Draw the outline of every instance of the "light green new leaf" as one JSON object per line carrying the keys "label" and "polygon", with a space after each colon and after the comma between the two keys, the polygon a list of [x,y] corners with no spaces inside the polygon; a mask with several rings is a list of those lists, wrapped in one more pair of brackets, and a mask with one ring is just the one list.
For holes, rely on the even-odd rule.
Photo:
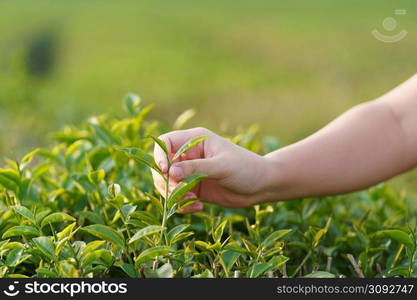
{"label": "light green new leaf", "polygon": [[172,159],[172,161],[174,161],[187,151],[201,142],[208,138],[208,136],[198,136],[200,137],[195,137],[191,139],[186,143],[180,147],[178,151],[177,151]]}
{"label": "light green new leaf", "polygon": [[88,174],[88,178],[92,184],[97,185],[104,179],[105,175],[105,171],[101,169],[99,170],[93,171]]}
{"label": "light green new leaf", "polygon": [[148,261],[156,257],[157,256],[163,256],[168,254],[175,251],[172,247],[164,246],[156,246],[158,247],[149,248],[145,250],[138,256],[136,260],[136,264],[140,264],[144,262]]}
{"label": "light green new leaf", "polygon": [[197,185],[202,179],[207,178],[207,176],[205,175],[200,174],[196,174],[188,177],[179,182],[175,188],[171,193],[168,199],[167,204],[168,209],[172,207],[175,203],[183,198],[186,194],[189,191]]}
{"label": "light green new leaf", "polygon": [[35,156],[40,150],[40,148],[37,148],[27,154],[21,159],[20,164],[20,170],[23,170],[26,166],[30,164]]}
{"label": "light green new leaf", "polygon": [[17,236],[37,236],[40,234],[37,228],[36,228],[32,226],[26,226],[22,225],[20,226],[15,226],[10,228],[5,232],[4,232],[2,236],[3,240],[5,238]]}
{"label": "light green new leaf", "polygon": [[288,261],[289,261],[289,258],[283,255],[275,255],[275,256],[271,258],[268,262],[271,266],[274,270],[275,269],[281,266]]}
{"label": "light green new leaf", "polygon": [[169,152],[167,148],[165,142],[160,139],[156,137],[152,136],[149,137],[152,138],[159,146],[164,152],[165,154],[167,159],[169,160]]}
{"label": "light green new leaf", "polygon": [[188,109],[179,115],[174,123],[173,128],[175,130],[181,129],[195,114],[197,112],[193,109]]}
{"label": "light green new leaf", "polygon": [[111,242],[118,246],[123,248],[124,246],[124,240],[122,236],[116,231],[110,227],[105,225],[97,224],[93,224],[95,225],[91,225],[81,228],[81,229],[97,237]]}
{"label": "light green new leaf", "polygon": [[94,240],[96,241],[89,242],[82,251],[80,255],[82,257],[86,255],[92,251],[93,251],[97,249],[106,243],[106,241],[102,240]]}
{"label": "light green new leaf", "polygon": [[261,246],[264,248],[266,248],[270,246],[275,242],[292,231],[291,229],[286,229],[284,230],[279,230],[272,233],[262,242]]}
{"label": "light green new leaf", "polygon": [[75,221],[75,218],[65,213],[58,212],[49,215],[43,219],[41,223],[41,227],[43,227],[46,225],[53,223],[59,222],[61,223],[67,221]]}
{"label": "light green new leaf", "polygon": [[137,231],[129,241],[129,244],[134,242],[146,236],[147,236],[158,233],[164,229],[164,227],[155,225],[150,225]]}
{"label": "light green new leaf", "polygon": [[225,220],[219,224],[216,228],[213,233],[213,238],[215,242],[220,242],[221,238],[223,234],[224,229],[227,223],[227,220]]}
{"label": "light green new leaf", "polygon": [[147,153],[138,148],[121,148],[117,150],[124,152],[122,153],[124,153],[130,158],[141,164],[145,164],[145,165],[161,174],[162,174],[161,170],[159,168],[156,164],[153,157]]}
{"label": "light green new leaf", "polygon": [[141,101],[140,96],[130,93],[125,97],[124,102],[124,106],[127,112],[131,114],[133,116],[138,115],[136,114],[140,111],[141,105],[140,107]]}
{"label": "light green new leaf", "polygon": [[75,221],[74,223],[71,224],[65,227],[61,232],[57,233],[58,240],[60,240],[70,235],[72,235],[73,229],[76,225]]}

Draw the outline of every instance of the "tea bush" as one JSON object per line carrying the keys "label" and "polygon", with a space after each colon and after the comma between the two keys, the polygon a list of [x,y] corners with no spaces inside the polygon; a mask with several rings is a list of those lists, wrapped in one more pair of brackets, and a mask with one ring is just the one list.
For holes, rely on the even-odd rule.
{"label": "tea bush", "polygon": [[[129,116],[122,119],[103,115],[92,118],[80,127],[67,127],[53,136],[57,144],[50,149],[36,149],[18,161],[5,159],[6,166],[0,170],[0,212],[0,277],[267,277],[374,277],[387,276],[416,277],[416,200],[397,193],[384,184],[374,187],[367,191],[348,195],[265,204],[243,209],[229,209],[206,204],[204,212],[188,215],[175,214],[176,209],[189,204],[193,200],[181,201],[182,196],[205,176],[199,175],[187,178],[170,194],[161,196],[154,190],[150,168],[158,169],[150,154],[155,142],[165,147],[156,137],[169,129],[155,121],[146,119],[153,105],[144,105],[136,95],[130,95],[123,101]],[[256,152],[268,152],[278,147],[277,141],[270,137],[258,141],[253,128],[230,139],[236,143]],[[183,126],[191,112],[186,112],[176,122],[176,128]],[[180,150],[185,151],[202,140],[203,136],[190,142]]]}

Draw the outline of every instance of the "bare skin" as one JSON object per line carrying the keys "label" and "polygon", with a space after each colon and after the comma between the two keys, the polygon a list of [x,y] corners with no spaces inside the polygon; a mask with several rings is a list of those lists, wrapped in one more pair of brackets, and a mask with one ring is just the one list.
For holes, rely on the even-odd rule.
{"label": "bare skin", "polygon": [[[192,174],[205,174],[209,176],[187,197],[199,197],[204,201],[228,207],[245,207],[260,203],[295,199],[303,197],[331,195],[345,193],[363,189],[386,180],[417,166],[417,74],[410,79],[390,92],[375,100],[358,105],[349,110],[317,132],[301,141],[263,156],[259,155],[240,147],[204,128],[196,128],[171,132],[160,136],[172,153],[193,137],[206,135],[210,137],[188,152],[178,161],[173,164],[170,170],[171,186],[175,186],[176,182]],[[167,162],[161,149],[156,144],[154,152],[155,159],[163,171],[167,172]],[[204,206],[200,201],[184,209],[183,213],[199,212]],[[163,194],[165,189],[162,178],[154,172],[155,187]]]}

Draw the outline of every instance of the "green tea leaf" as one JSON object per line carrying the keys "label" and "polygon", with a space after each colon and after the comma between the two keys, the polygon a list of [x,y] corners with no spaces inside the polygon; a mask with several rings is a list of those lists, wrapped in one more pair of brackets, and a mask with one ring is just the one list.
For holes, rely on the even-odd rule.
{"label": "green tea leaf", "polygon": [[307,278],[333,278],[337,277],[333,274],[328,272],[322,271],[317,271],[310,273],[302,277]]}
{"label": "green tea leaf", "polygon": [[248,270],[248,277],[251,278],[256,278],[258,277],[270,269],[270,268],[269,264],[265,263],[259,263],[252,265]]}
{"label": "green tea leaf", "polygon": [[173,238],[174,238],[179,234],[185,230],[191,225],[188,224],[182,224],[178,225],[173,228],[167,233],[167,237],[170,242]]}
{"label": "green tea leaf", "polygon": [[37,228],[32,226],[28,226],[20,225],[21,226],[16,226],[12,227],[5,232],[4,232],[2,236],[3,240],[5,238],[17,236],[37,236],[40,234]]}
{"label": "green tea leaf", "polygon": [[198,136],[200,137],[195,137],[189,140],[189,141],[179,148],[172,159],[172,161],[175,161],[177,159],[183,154],[190,149],[208,138],[208,136]]}
{"label": "green tea leaf", "polygon": [[136,211],[130,214],[131,219],[132,218],[137,219],[149,225],[155,225],[159,224],[159,220],[152,214],[148,212],[142,211]]}
{"label": "green tea leaf", "polygon": [[33,214],[30,210],[23,206],[13,206],[13,210],[17,213],[33,223],[34,224],[36,223],[35,218]]}
{"label": "green tea leaf", "polygon": [[7,189],[17,193],[20,183],[20,178],[16,171],[11,169],[0,169],[0,185],[1,185]]}
{"label": "green tea leaf", "polygon": [[98,124],[96,124],[94,117],[90,123],[90,124],[99,140],[101,140],[104,144],[109,145],[113,145],[118,144],[118,143],[115,137],[111,135],[111,134],[109,131]]}
{"label": "green tea leaf", "polygon": [[160,139],[156,137],[152,136],[149,137],[152,138],[159,146],[164,152],[168,161],[169,161],[169,152],[167,148],[165,142]]}
{"label": "green tea leaf", "polygon": [[61,232],[57,233],[58,240],[60,240],[68,236],[72,233],[74,228],[76,225],[75,221],[74,223],[71,224],[64,228]]}
{"label": "green tea leaf", "polygon": [[314,236],[313,238],[312,245],[314,248],[317,247],[317,246],[322,238],[327,232],[329,227],[332,220],[332,218],[330,217],[327,222],[324,228],[319,230]]}
{"label": "green tea leaf", "polygon": [[147,236],[158,233],[164,229],[164,227],[155,225],[151,225],[141,229],[135,233],[129,241],[129,244],[134,242],[146,236]]}
{"label": "green tea leaf", "polygon": [[7,255],[5,263],[8,267],[13,267],[17,264],[21,257],[23,252],[23,250],[18,248],[14,248],[16,249],[12,249]]}
{"label": "green tea leaf", "polygon": [[44,218],[41,223],[41,227],[43,227],[48,224],[60,222],[61,223],[67,221],[75,221],[75,218],[65,213],[58,212],[49,215]]}
{"label": "green tea leaf", "polygon": [[158,247],[149,248],[145,250],[140,254],[136,260],[136,264],[140,264],[144,262],[148,261],[156,257],[157,256],[163,256],[168,254],[174,252],[174,249],[172,247],[164,246],[156,246]]}
{"label": "green tea leaf", "polygon": [[89,242],[82,251],[80,255],[82,257],[95,250],[99,248],[105,244],[106,242],[107,241],[99,240],[94,240],[96,241]]}
{"label": "green tea leaf", "polygon": [[104,179],[105,175],[105,171],[101,169],[99,170],[90,172],[88,175],[88,178],[92,184],[97,185]]}
{"label": "green tea leaf", "polygon": [[128,276],[132,278],[136,278],[138,277],[138,273],[134,266],[130,264],[126,263],[122,263],[120,266],[120,267]]}
{"label": "green tea leaf", "polygon": [[202,180],[207,177],[206,175],[196,174],[187,177],[178,183],[174,190],[171,193],[168,199],[167,206],[169,210],[175,203],[183,198],[187,193],[189,191],[193,188]]}
{"label": "green tea leaf", "polygon": [[127,218],[136,210],[137,206],[128,205],[124,205],[121,209],[121,212],[124,217]]}
{"label": "green tea leaf", "polygon": [[36,246],[45,256],[49,258],[53,258],[54,256],[55,247],[50,237],[47,237],[43,236],[41,237],[33,238],[32,240]]}
{"label": "green tea leaf", "polygon": [[81,265],[85,267],[85,266],[93,263],[94,262],[99,260],[103,262],[105,265],[109,266],[113,263],[113,258],[109,250],[103,249],[99,249],[88,253],[84,258],[81,263]]}
{"label": "green tea leaf", "polygon": [[34,150],[27,154],[21,159],[20,164],[20,170],[22,170],[28,165],[32,162],[33,159],[40,150],[40,148],[39,148],[34,149]]}
{"label": "green tea leaf", "polygon": [[174,271],[172,266],[170,263],[166,263],[156,270],[156,272],[158,276],[158,278],[173,278],[174,276]]}
{"label": "green tea leaf", "polygon": [[270,246],[281,238],[286,235],[292,231],[291,229],[288,229],[284,230],[279,230],[272,233],[261,243],[262,248],[266,248]]}
{"label": "green tea leaf", "polygon": [[37,277],[42,278],[57,278],[58,276],[58,274],[44,267],[39,267],[36,271]]}
{"label": "green tea leaf", "polygon": [[414,243],[409,235],[405,232],[400,230],[394,229],[390,230],[383,230],[378,232],[379,234],[383,234],[391,238],[402,244],[404,244],[407,248],[412,249],[413,249],[414,245]]}
{"label": "green tea leaf", "polygon": [[100,216],[96,213],[89,211],[83,211],[79,213],[79,216],[81,216],[85,218],[91,222],[96,224],[100,224],[104,225],[105,223],[101,216]]}
{"label": "green tea leaf", "polygon": [[40,224],[45,217],[51,212],[49,211],[51,210],[48,209],[44,210],[37,212],[35,216],[36,224]]}
{"label": "green tea leaf", "polygon": [[111,242],[118,246],[123,248],[124,246],[124,240],[122,236],[116,231],[110,227],[105,225],[97,224],[93,225],[91,225],[81,228],[81,229],[101,239],[103,239]]}
{"label": "green tea leaf", "polygon": [[182,232],[178,234],[170,240],[170,244],[174,244],[193,235],[195,234],[192,232]]}

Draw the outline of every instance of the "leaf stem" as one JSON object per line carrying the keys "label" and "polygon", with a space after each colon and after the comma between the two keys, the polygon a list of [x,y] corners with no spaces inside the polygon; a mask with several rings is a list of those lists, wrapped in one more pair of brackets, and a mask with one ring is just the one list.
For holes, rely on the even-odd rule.
{"label": "leaf stem", "polygon": [[312,255],[312,251],[310,250],[304,258],[302,262],[300,263],[291,276],[291,277],[295,277],[296,275],[299,271],[309,258]]}
{"label": "leaf stem", "polygon": [[165,241],[165,245],[169,244],[168,243],[167,237],[166,235],[166,231],[167,213],[167,205],[169,194],[169,167],[167,173],[167,174],[165,182],[165,189],[166,189],[165,193],[165,197],[163,205],[163,211],[162,228],[160,235],[159,244],[161,244],[164,237]]}

